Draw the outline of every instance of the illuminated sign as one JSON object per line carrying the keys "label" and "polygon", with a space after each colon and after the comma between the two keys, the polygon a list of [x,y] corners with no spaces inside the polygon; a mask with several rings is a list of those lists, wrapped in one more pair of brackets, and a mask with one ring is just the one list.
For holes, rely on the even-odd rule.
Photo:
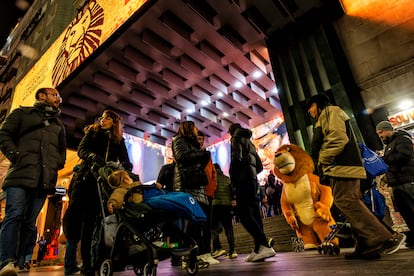
{"label": "illuminated sign", "polygon": [[388,118],[389,120],[395,128],[403,127],[414,123],[414,108],[412,108],[405,111],[397,113],[397,114],[389,116]]}
{"label": "illuminated sign", "polygon": [[25,76],[16,86],[14,93],[11,110],[21,105],[32,105],[34,101],[34,94],[38,88],[45,87],[56,87],[65,79],[82,63],[129,18],[142,7],[147,0],[125,0],[121,1],[105,0],[91,0],[78,13],[69,25],[45,53]]}

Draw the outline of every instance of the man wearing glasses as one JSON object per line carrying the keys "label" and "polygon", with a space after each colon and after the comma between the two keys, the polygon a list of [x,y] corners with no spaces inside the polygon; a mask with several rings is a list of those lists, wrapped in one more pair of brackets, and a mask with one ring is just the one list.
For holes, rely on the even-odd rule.
{"label": "man wearing glasses", "polygon": [[18,257],[24,253],[36,228],[35,222],[47,196],[55,193],[55,186],[57,179],[57,172],[64,167],[66,156],[66,140],[64,127],[59,118],[60,111],[59,107],[62,101],[58,91],[53,88],[40,88],[35,94],[36,101],[33,107],[19,107],[12,111],[6,118],[0,128],[0,150],[8,158],[11,163],[2,187],[6,194],[6,200],[5,217],[0,232],[0,275],[18,275],[15,267]]}

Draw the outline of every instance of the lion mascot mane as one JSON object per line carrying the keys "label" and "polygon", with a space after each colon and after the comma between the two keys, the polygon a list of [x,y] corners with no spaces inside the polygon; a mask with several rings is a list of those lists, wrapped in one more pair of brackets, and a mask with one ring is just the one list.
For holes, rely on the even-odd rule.
{"label": "lion mascot mane", "polygon": [[[319,177],[313,174],[314,168],[314,163],[310,156],[301,148],[295,145],[290,144],[288,145],[283,145],[276,151],[274,159],[274,173],[283,183],[281,202],[282,210],[288,224],[295,230],[298,237],[303,239],[304,249],[311,249],[318,248],[331,231],[330,226],[336,224],[331,214],[330,209],[333,203],[333,198],[331,188],[320,184]],[[334,237],[329,245],[338,248],[338,238]]]}

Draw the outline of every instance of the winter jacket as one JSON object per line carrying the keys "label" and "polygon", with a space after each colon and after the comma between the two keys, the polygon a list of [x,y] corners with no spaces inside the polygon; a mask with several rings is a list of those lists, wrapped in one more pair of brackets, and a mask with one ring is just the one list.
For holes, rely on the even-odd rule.
{"label": "winter jacket", "polygon": [[353,178],[366,179],[366,172],[363,166],[362,160],[359,148],[357,143],[351,126],[349,117],[342,109],[337,106],[327,105],[321,112],[315,124],[315,128],[314,133],[318,134],[313,137],[312,146],[312,153],[318,152],[319,156],[317,157],[318,167],[322,167],[323,174],[331,177],[346,178]]}
{"label": "winter jacket", "polygon": [[414,156],[413,143],[410,136],[406,131],[398,130],[390,137],[385,141],[386,147],[385,147],[383,159],[389,165],[388,171],[386,174],[389,187],[390,186],[395,186],[412,182],[414,183]]}
{"label": "winter jacket", "polygon": [[258,155],[255,147],[251,141],[252,133],[250,130],[243,128],[238,128],[233,134],[231,138],[231,151],[230,176],[232,183],[237,183],[241,181],[245,181],[248,179],[256,178],[258,173],[259,173],[263,170],[263,166],[260,158]]}
{"label": "winter jacket", "polygon": [[214,198],[212,202],[212,205],[231,205],[232,195],[232,190],[230,178],[222,173],[217,173],[217,190],[215,191]]}
{"label": "winter jacket", "polygon": [[197,189],[187,189],[182,185],[181,178],[180,167],[184,167],[189,166],[196,164],[200,164],[204,168],[210,160],[210,152],[201,150],[197,141],[196,138],[192,139],[187,137],[181,136],[175,136],[172,140],[172,149],[174,157],[176,163],[174,177],[174,191],[180,191],[189,193],[199,202],[204,204],[208,204],[208,199],[206,193],[204,185]]}
{"label": "winter jacket", "polygon": [[116,143],[113,139],[109,139],[109,133],[103,130],[94,131],[90,130],[86,132],[80,143],[78,147],[78,155],[83,161],[91,163],[91,154],[95,154],[98,156],[98,160],[105,162],[112,161],[121,163],[125,169],[130,170],[132,167],[125,144],[124,139],[122,139],[120,143]]}
{"label": "winter jacket", "polygon": [[123,138],[120,143],[116,143],[113,139],[109,139],[109,133],[102,130],[95,131],[90,130],[85,133],[78,147],[78,155],[82,160],[80,167],[73,184],[73,191],[70,197],[86,197],[86,201],[92,205],[96,204],[92,200],[96,195],[87,193],[94,193],[96,189],[96,179],[90,171],[93,162],[97,162],[101,166],[110,161],[120,162],[124,168],[128,170],[133,167],[131,163],[130,163],[128,154]]}
{"label": "winter jacket", "polygon": [[14,110],[7,116],[0,129],[0,149],[6,157],[10,160],[11,164],[3,184],[3,189],[9,187],[17,187],[35,189],[37,188],[48,194],[54,194],[58,171],[64,167],[66,156],[66,143],[65,130],[63,125],[59,118],[59,110],[42,102],[37,102],[34,107],[21,107]]}
{"label": "winter jacket", "polygon": [[205,188],[206,189],[206,193],[209,198],[213,198],[214,196],[214,194],[217,188],[217,173],[212,161],[211,157],[205,168],[205,171],[207,175],[208,181],[208,183]]}
{"label": "winter jacket", "polygon": [[159,172],[157,179],[157,183],[160,183],[166,191],[172,192],[173,191],[174,177],[174,173],[175,163],[169,163],[171,164],[166,164],[162,166]]}

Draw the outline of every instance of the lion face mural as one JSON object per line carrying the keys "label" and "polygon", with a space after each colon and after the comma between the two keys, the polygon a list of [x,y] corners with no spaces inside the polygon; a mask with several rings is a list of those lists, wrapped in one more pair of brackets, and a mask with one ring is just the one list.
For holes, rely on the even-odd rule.
{"label": "lion face mural", "polygon": [[[320,184],[319,177],[313,174],[314,164],[310,156],[301,148],[295,145],[290,144],[288,145],[283,145],[276,151],[274,159],[274,173],[283,183],[281,202],[282,210],[288,224],[295,230],[298,237],[303,239],[305,249],[317,248],[331,231],[330,225],[334,225],[335,222],[331,214],[330,209],[333,203],[333,198],[331,188]],[[335,247],[335,251],[339,254],[338,239],[334,238],[329,246]]]}

